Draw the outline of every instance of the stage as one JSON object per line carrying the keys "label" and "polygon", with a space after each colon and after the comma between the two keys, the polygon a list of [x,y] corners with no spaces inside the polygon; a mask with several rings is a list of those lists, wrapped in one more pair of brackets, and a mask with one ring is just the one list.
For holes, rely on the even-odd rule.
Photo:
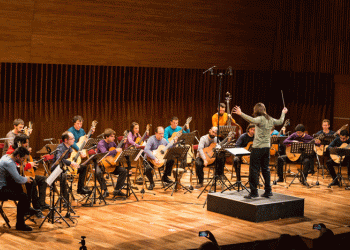
{"label": "stage", "polygon": [[[300,235],[306,239],[312,239],[318,237],[318,232],[312,229],[312,225],[316,223],[323,223],[335,232],[349,232],[350,218],[348,211],[350,200],[349,191],[342,187],[326,188],[330,181],[330,177],[318,178],[321,185],[310,188],[303,186],[296,180],[289,188],[285,188],[293,178],[287,176],[287,182],[273,186],[273,192],[305,199],[305,210],[304,217],[296,217],[256,223],[208,211],[203,205],[208,193],[204,193],[198,200],[197,197],[201,190],[195,190],[191,193],[184,194],[184,191],[177,191],[172,197],[170,190],[165,191],[160,187],[160,182],[156,182],[156,187],[152,192],[147,190],[142,200],[141,194],[137,191],[138,203],[133,196],[124,201],[112,201],[111,196],[107,198],[107,205],[97,204],[92,207],[83,207],[75,202],[75,210],[80,217],[69,223],[71,228],[64,223],[52,224],[45,222],[42,229],[38,229],[42,219],[36,219],[37,224],[26,222],[33,227],[33,232],[22,232],[14,230],[16,210],[14,203],[10,201],[4,202],[4,210],[9,218],[12,228],[8,229],[5,225],[4,220],[0,218],[2,224],[1,229],[0,243],[2,249],[74,249],[79,249],[82,236],[86,236],[86,245],[88,249],[195,249],[208,239],[198,237],[198,232],[204,230],[211,230],[220,245],[238,244],[255,241],[263,241],[276,239],[282,234]],[[243,182],[247,181],[248,171],[247,166],[243,165],[242,170]],[[189,173],[185,173],[182,184],[189,185]],[[317,179],[315,174],[308,178],[309,184],[315,184]],[[274,180],[274,171],[272,171],[272,180]],[[292,172],[296,170],[292,165]],[[217,191],[222,191],[220,186]],[[228,172],[227,177],[232,176]],[[109,187],[110,193],[113,187]]]}

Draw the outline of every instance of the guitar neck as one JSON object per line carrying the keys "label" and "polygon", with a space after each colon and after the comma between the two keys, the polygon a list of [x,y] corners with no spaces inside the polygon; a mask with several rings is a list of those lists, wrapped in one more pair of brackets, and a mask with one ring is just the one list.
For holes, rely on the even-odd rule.
{"label": "guitar neck", "polygon": [[144,140],[147,134],[147,131],[146,131],[141,138],[141,140],[136,144],[140,145],[141,145],[141,144]]}

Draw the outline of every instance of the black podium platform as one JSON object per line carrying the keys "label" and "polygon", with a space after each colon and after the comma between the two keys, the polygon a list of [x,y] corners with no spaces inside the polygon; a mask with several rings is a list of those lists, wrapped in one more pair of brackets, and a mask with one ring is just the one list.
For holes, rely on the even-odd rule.
{"label": "black podium platform", "polygon": [[[243,197],[249,193],[245,190],[240,192],[234,191],[230,191],[222,193],[218,192],[208,194],[207,206],[207,210],[218,213],[254,222],[260,222],[281,219],[279,218],[304,217],[304,198],[300,198],[277,193],[273,193],[273,196],[269,198],[260,197],[251,199],[246,199]],[[260,196],[265,190],[258,190]]]}

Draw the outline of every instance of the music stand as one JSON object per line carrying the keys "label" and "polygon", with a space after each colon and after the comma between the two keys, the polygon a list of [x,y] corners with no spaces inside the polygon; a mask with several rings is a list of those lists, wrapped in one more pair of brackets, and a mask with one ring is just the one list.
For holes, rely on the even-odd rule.
{"label": "music stand", "polygon": [[314,153],[314,143],[292,143],[291,148],[291,153],[296,154],[294,153],[301,154],[301,158],[300,169],[298,169],[298,172],[294,177],[292,181],[287,188],[291,186],[296,178],[299,177],[299,180],[301,184],[303,182],[307,187],[311,187],[310,186],[307,182],[305,177],[303,171],[302,171],[304,167],[302,162],[306,155],[310,155]]}
{"label": "music stand", "polygon": [[350,151],[349,149],[341,148],[330,148],[329,150],[330,154],[335,154],[339,156],[340,158],[340,162],[338,168],[338,172],[336,176],[332,182],[328,185],[328,189],[329,188],[338,180],[340,186],[342,186],[343,178],[341,172],[341,165],[346,156],[350,156]]}
{"label": "music stand", "polygon": [[[68,149],[59,157],[54,164],[56,165],[57,164],[56,168],[46,180],[46,181],[50,188],[50,204],[49,213],[47,214],[39,227],[40,229],[46,220],[46,219],[53,224],[59,220],[62,219],[70,228],[69,224],[57,209],[57,205],[61,203],[62,199],[66,204],[68,204],[68,212],[70,208],[70,205],[67,203],[70,201],[67,201],[63,198],[61,194],[59,194],[59,197],[55,204],[55,188],[56,190],[55,183],[57,177],[61,175],[61,182],[62,180],[63,169],[60,166],[61,162],[67,153],[68,153],[69,149]],[[58,214],[58,217],[55,217],[55,213]],[[55,218],[59,218],[56,221]]]}
{"label": "music stand", "polygon": [[221,133],[217,135],[220,136],[222,138],[228,137],[227,136],[231,131],[234,132],[235,132],[236,128],[236,126],[230,125],[232,126],[226,125],[224,126],[219,126],[220,132]]}
{"label": "music stand", "polygon": [[[226,151],[233,155],[234,156],[243,156],[250,155],[251,153],[251,152],[243,148],[226,148]],[[245,189],[249,194],[250,192],[245,185],[243,185],[240,179],[238,180],[230,186],[220,192],[222,193],[227,190],[235,189],[236,186],[238,188],[237,192],[239,192],[241,187],[241,190]]]}
{"label": "music stand", "polygon": [[[278,147],[278,148],[276,152],[277,158],[277,160],[280,155],[279,152],[279,146],[283,144],[283,141],[288,137],[286,136],[271,136],[270,140],[271,146],[272,148],[272,145],[276,145],[277,143]],[[274,165],[273,166],[276,170],[275,172],[273,184],[275,185],[277,184],[276,180],[277,176],[277,163],[278,161],[276,160]]]}
{"label": "music stand", "polygon": [[[144,186],[145,188],[145,184],[144,169],[146,169],[148,167],[154,170],[154,169],[149,163],[146,158],[143,154],[143,150],[141,150],[138,155],[139,155],[140,158],[141,156],[143,168],[141,165],[140,169],[140,173],[142,177],[142,188],[140,192],[141,193],[141,197],[143,200],[143,196],[145,193],[146,192]],[[156,195],[156,194],[152,192],[147,192],[154,195]],[[136,160],[138,156],[136,156],[135,160]]]}
{"label": "music stand", "polygon": [[175,190],[176,193],[177,189],[177,185],[179,185],[184,189],[191,193],[191,191],[179,182],[178,181],[178,175],[179,161],[182,161],[187,158],[186,157],[188,151],[190,147],[191,146],[183,146],[179,145],[176,147],[169,148],[164,157],[164,159],[168,160],[172,159],[176,159],[176,172],[175,181],[166,187],[164,191],[165,191],[170,188],[172,188],[172,190],[171,197],[173,194]]}
{"label": "music stand", "polygon": [[[191,145],[195,144],[196,136],[196,131],[189,133],[182,133],[182,135],[178,138],[177,142],[184,141],[180,143],[183,145],[188,145],[193,146]],[[183,168],[185,169],[186,167],[186,165],[191,173],[192,174],[193,174],[192,169],[188,166],[187,161],[188,156],[187,158],[186,156],[183,161]],[[195,157],[190,155],[188,152],[187,156],[189,155],[192,159],[191,160],[191,164],[194,160],[195,162]],[[191,186],[190,187],[191,189]]]}
{"label": "music stand", "polygon": [[[139,201],[135,193],[131,184],[130,178],[130,174],[129,173],[131,169],[131,161],[134,161],[135,159],[138,155],[141,150],[140,148],[129,148],[123,151],[122,151],[118,158],[117,158],[115,162],[117,166],[119,162],[120,163],[123,164],[123,167],[125,162],[126,163],[128,167],[126,168],[127,170],[127,177],[126,182],[122,187],[122,188],[126,187],[126,198],[130,197],[132,193],[134,195],[137,201]],[[112,197],[115,198],[115,197],[116,196]]]}
{"label": "music stand", "polygon": [[[96,204],[96,199],[100,199],[100,203],[101,205],[102,201],[106,204],[105,205],[107,204],[105,200],[99,187],[97,186],[96,169],[101,160],[110,152],[105,152],[107,153],[103,153],[95,154],[88,158],[85,162],[81,164],[81,166],[85,166],[88,164],[93,164],[95,169],[94,180],[94,186],[91,193],[86,196],[83,200],[86,199],[85,204],[86,205],[91,196],[91,200],[90,206],[93,206],[93,204]],[[96,198],[96,192],[97,192],[101,195],[97,198]]]}
{"label": "music stand", "polygon": [[[324,136],[321,141],[321,145],[324,145],[323,150],[323,156],[324,156],[325,153],[327,148],[325,147],[328,145],[335,139],[335,136],[333,135],[326,135],[328,136]],[[322,176],[324,180],[324,170],[326,169],[328,172],[327,168],[323,167],[327,164],[325,164],[326,158],[327,157],[323,157],[322,163],[321,167],[322,169]]]}

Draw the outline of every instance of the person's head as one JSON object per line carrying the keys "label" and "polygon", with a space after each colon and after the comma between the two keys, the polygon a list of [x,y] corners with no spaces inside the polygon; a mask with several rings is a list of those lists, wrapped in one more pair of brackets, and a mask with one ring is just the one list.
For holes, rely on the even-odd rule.
{"label": "person's head", "polygon": [[299,124],[295,127],[295,131],[298,137],[302,137],[304,135],[305,131],[305,126],[303,124]]}
{"label": "person's head", "polygon": [[222,116],[225,112],[226,108],[226,104],[224,103],[220,103],[219,110],[219,115]]}
{"label": "person's head", "polygon": [[130,132],[132,132],[132,134],[137,135],[135,134],[139,133],[139,124],[135,122],[132,122],[130,129]]}
{"label": "person's head", "polygon": [[82,116],[78,115],[77,115],[75,116],[74,116],[72,121],[73,123],[73,125],[76,130],[80,130],[83,124],[83,120]]}
{"label": "person's head", "polygon": [[254,106],[253,111],[253,115],[254,117],[263,116],[267,119],[269,119],[269,117],[266,112],[266,108],[264,104],[262,103],[258,103]]}
{"label": "person's head", "polygon": [[212,140],[213,139],[217,136],[217,129],[219,128],[215,127],[212,127],[209,131],[209,136]]}
{"label": "person's head", "polygon": [[164,135],[164,128],[160,126],[156,128],[155,133],[156,139],[159,140],[163,139]]}
{"label": "person's head", "polygon": [[12,154],[13,157],[16,163],[21,164],[23,163],[26,158],[29,154],[29,153],[28,149],[27,149],[23,147],[18,147]]}
{"label": "person's head", "polygon": [[107,143],[111,143],[111,142],[115,141],[115,137],[116,133],[113,129],[109,128],[108,128],[104,130],[104,138]]}
{"label": "person's head", "polygon": [[71,132],[67,131],[65,131],[62,135],[61,139],[63,140],[61,141],[69,146],[73,145],[75,140],[74,136]]}
{"label": "person's head", "polygon": [[208,241],[204,243],[199,246],[198,250],[220,250],[220,247],[216,244],[214,242]]}
{"label": "person's head", "polygon": [[172,129],[176,129],[177,125],[178,127],[179,119],[178,118],[174,116],[175,117],[172,117],[170,121],[170,125]]}
{"label": "person's head", "polygon": [[21,135],[17,135],[14,139],[14,142],[12,148],[15,149],[16,149],[21,146],[22,147],[28,148],[29,138],[28,136],[24,134],[19,134]]}
{"label": "person's head", "polygon": [[346,130],[341,130],[340,133],[340,140],[343,142],[347,141],[349,138],[349,132]]}
{"label": "person's head", "polygon": [[247,133],[250,137],[254,136],[255,132],[255,125],[253,124],[249,124],[247,127],[246,131]]}
{"label": "person's head", "polygon": [[24,121],[21,119],[16,119],[13,121],[14,129],[14,133],[17,134],[23,131],[24,127]]}
{"label": "person's head", "polygon": [[322,122],[322,127],[323,131],[328,131],[330,126],[330,121],[328,119],[324,119]]}

